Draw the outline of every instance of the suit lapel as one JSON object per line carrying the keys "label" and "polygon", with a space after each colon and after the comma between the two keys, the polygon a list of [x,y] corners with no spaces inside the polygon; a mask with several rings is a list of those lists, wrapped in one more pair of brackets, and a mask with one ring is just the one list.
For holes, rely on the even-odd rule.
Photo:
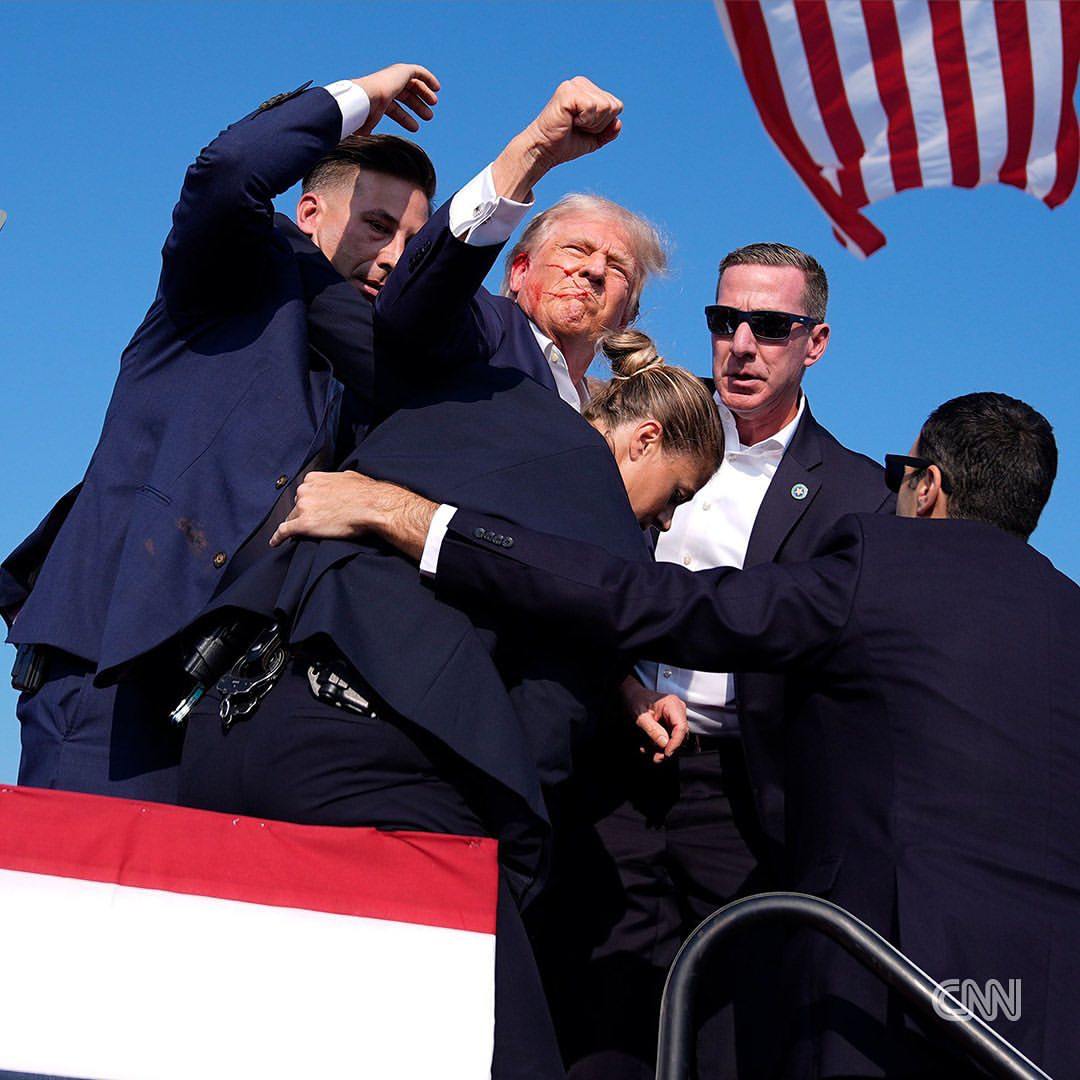
{"label": "suit lapel", "polygon": [[822,460],[819,428],[807,404],[802,418],[763,499],[751,533],[744,562],[745,567],[773,561],[783,543],[812,503],[821,485],[821,479],[816,471]]}

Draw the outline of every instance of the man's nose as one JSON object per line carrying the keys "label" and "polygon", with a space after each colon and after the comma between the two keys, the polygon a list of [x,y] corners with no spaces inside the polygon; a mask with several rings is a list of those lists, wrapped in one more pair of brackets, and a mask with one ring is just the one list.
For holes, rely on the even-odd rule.
{"label": "man's nose", "polygon": [[579,267],[579,273],[591,281],[596,282],[603,282],[606,271],[606,256],[601,251],[595,251],[586,258]]}
{"label": "man's nose", "polygon": [[393,270],[400,258],[406,245],[407,239],[403,234],[396,234],[380,251],[376,257],[376,263],[388,272]]}
{"label": "man's nose", "polygon": [[738,324],[732,338],[732,351],[737,354],[752,355],[756,353],[757,347],[757,341],[746,320]]}
{"label": "man's nose", "polygon": [[659,532],[667,532],[672,525],[674,509],[669,506],[656,515],[655,520],[655,526]]}

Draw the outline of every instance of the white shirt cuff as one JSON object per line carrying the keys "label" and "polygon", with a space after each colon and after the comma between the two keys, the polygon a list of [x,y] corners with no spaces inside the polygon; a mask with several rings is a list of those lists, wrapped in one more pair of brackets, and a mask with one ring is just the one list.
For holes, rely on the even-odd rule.
{"label": "white shirt cuff", "polygon": [[486,246],[504,243],[534,204],[534,199],[526,204],[497,195],[490,164],[456,193],[451,201],[449,212],[449,224],[453,236],[472,246]]}
{"label": "white shirt cuff", "polygon": [[448,527],[453,517],[457,511],[457,507],[447,504],[441,504],[433,516],[427,535],[420,564],[421,575],[435,576],[442,544]]}
{"label": "white shirt cuff", "polygon": [[342,140],[352,134],[366,122],[370,111],[370,101],[365,91],[353,81],[346,79],[329,84],[325,88],[336,100],[342,115]]}

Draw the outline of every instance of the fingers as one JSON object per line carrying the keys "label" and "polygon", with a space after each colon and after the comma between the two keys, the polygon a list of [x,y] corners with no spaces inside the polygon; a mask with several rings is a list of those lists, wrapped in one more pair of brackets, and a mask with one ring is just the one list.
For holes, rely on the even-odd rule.
{"label": "fingers", "polygon": [[648,738],[654,746],[662,750],[667,747],[669,740],[669,735],[663,724],[657,719],[652,711],[642,713],[637,717],[636,725]]}
{"label": "fingers", "polygon": [[297,523],[297,511],[294,509],[286,520],[279,525],[270,539],[269,546],[274,547],[279,546],[300,530]]}
{"label": "fingers", "polygon": [[441,85],[437,77],[428,69],[420,65],[410,64],[394,65],[408,70],[408,83],[415,83],[414,90],[425,95],[430,104],[435,104],[437,100],[436,92],[441,89]]}
{"label": "fingers", "polygon": [[395,101],[389,104],[386,110],[385,115],[405,129],[411,132],[417,132],[420,126],[418,121]]}

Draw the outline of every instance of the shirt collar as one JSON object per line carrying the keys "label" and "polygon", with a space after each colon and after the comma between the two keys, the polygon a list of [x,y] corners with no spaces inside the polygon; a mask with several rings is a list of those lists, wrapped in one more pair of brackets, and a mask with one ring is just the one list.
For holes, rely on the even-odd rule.
{"label": "shirt collar", "polygon": [[[530,319],[529,326],[545,359],[551,366],[557,389],[561,398],[578,412],[582,411],[588,401],[588,391],[584,378],[578,385],[572,382],[564,355],[556,344],[541,331]],[[575,395],[575,400],[570,400],[570,395]]]}
{"label": "shirt collar", "polygon": [[799,389],[799,403],[795,417],[775,434],[751,446],[744,446],[739,437],[733,413],[723,404],[718,391],[714,392],[714,397],[718,410],[723,430],[726,453],[782,456],[790,444],[805,410],[806,402],[805,394]]}

